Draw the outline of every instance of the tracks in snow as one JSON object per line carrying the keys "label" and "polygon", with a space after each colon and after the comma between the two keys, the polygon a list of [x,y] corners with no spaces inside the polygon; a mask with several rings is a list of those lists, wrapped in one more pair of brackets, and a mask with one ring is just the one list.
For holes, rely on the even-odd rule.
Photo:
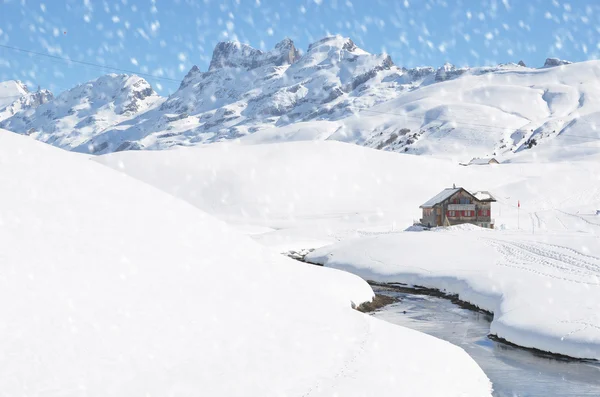
{"label": "tracks in snow", "polygon": [[305,392],[301,397],[308,397],[319,391],[323,391],[327,389],[333,388],[338,385],[340,379],[352,377],[353,370],[352,368],[358,359],[365,353],[367,344],[372,335],[370,320],[371,320],[369,316],[365,314],[363,320],[363,329],[361,333],[362,336],[344,360],[340,368],[330,377],[316,383]]}
{"label": "tracks in snow", "polygon": [[575,283],[600,286],[600,258],[581,253],[573,249],[544,243],[528,243],[508,241],[493,239],[485,239],[504,256],[504,261],[497,264],[537,274],[541,276],[562,280]]}

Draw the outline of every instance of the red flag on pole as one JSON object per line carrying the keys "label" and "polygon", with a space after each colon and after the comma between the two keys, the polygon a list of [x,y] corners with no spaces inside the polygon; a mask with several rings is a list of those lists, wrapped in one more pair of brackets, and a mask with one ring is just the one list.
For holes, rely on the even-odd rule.
{"label": "red flag on pole", "polygon": [[520,208],[520,200],[518,200],[518,208]]}

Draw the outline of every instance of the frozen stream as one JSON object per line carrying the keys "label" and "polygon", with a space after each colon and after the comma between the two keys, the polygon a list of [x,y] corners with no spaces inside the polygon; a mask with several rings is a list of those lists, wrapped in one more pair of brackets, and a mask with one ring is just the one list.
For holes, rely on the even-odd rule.
{"label": "frozen stream", "polygon": [[373,314],[377,318],[426,333],[460,346],[477,362],[493,383],[495,396],[503,397],[544,396],[600,396],[600,363],[577,361],[570,361],[548,357],[493,341],[487,338],[491,316],[459,307],[446,299],[423,295],[410,294],[374,286],[375,293],[401,298],[400,302],[387,306]]}

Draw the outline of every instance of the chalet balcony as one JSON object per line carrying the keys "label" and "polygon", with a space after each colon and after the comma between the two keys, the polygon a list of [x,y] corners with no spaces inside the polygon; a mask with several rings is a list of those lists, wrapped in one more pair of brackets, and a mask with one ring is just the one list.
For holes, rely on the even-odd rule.
{"label": "chalet balcony", "polygon": [[446,208],[450,211],[475,211],[476,209],[476,205],[474,204],[448,204],[448,208]]}

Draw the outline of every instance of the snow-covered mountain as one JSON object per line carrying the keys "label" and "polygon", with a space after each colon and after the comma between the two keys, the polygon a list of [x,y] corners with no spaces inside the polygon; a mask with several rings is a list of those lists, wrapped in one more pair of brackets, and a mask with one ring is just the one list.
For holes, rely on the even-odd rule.
{"label": "snow-covered mountain", "polygon": [[464,161],[480,156],[497,156],[509,159],[516,152],[532,148],[536,151],[556,137],[559,145],[592,144],[600,140],[596,127],[600,85],[596,77],[600,72],[600,61],[573,63],[549,57],[540,69],[528,68],[523,62],[471,68],[446,64],[439,68],[421,67],[410,69],[396,66],[387,54],[373,55],[359,48],[349,38],[330,36],[315,42],[302,54],[288,38],[267,52],[236,42],[221,42],[215,47],[209,70],[203,73],[196,65],[185,76],[178,90],[165,99],[158,97],[146,81],[136,76],[109,75],[66,92],[48,104],[16,114],[3,122],[2,127],[21,133],[33,133],[36,138],[67,149],[98,154],[131,149],[163,149],[178,145],[186,146],[238,138],[251,142],[299,140],[340,140],[385,150],[449,157]]}
{"label": "snow-covered mountain", "polygon": [[42,104],[49,102],[53,99],[53,94],[47,90],[39,90],[35,92],[30,92],[25,84],[20,81],[12,80],[10,81],[0,82],[0,122],[21,112],[36,108]]}
{"label": "snow-covered mountain", "polygon": [[306,53],[301,56],[291,40],[287,39],[278,44],[270,52],[263,52],[238,43],[220,43],[215,48],[209,71],[203,72],[194,66],[186,75],[179,89],[158,108],[139,117],[128,124],[135,125],[125,131],[119,126],[95,138],[92,142],[96,153],[111,151],[130,142],[131,146],[155,149],[241,137],[262,129],[316,119],[336,120],[350,115],[357,109],[367,108],[399,96],[416,81],[420,81],[434,72],[425,73],[421,70],[409,71],[396,67],[388,55],[374,55],[361,50],[349,39],[333,35],[311,44]]}
{"label": "snow-covered mountain", "polygon": [[148,82],[137,76],[109,74],[64,92],[51,101],[43,101],[39,106],[26,108],[7,118],[0,123],[3,128],[13,131],[30,135],[39,140],[67,149],[72,149],[83,144],[108,128],[128,120],[160,104],[164,100],[152,88]]}

